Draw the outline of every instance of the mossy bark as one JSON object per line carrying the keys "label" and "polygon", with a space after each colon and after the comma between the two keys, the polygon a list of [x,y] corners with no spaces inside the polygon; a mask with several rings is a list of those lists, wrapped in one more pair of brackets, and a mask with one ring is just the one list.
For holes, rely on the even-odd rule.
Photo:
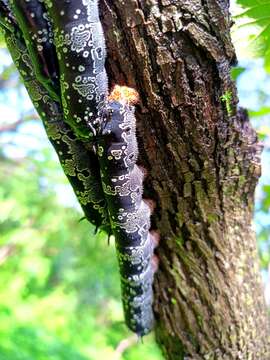
{"label": "mossy bark", "polygon": [[236,62],[234,49],[230,37],[230,18],[228,1],[207,0],[101,0],[100,6],[108,53],[107,68],[111,85],[118,83],[136,88],[140,94],[141,101],[137,109],[140,162],[148,171],[145,183],[145,197],[155,200],[156,206],[152,223],[162,237],[158,248],[159,266],[154,285],[155,294],[156,336],[166,359],[243,359],[270,360],[269,328],[262,290],[252,219],[255,186],[260,175],[260,155],[261,147],[251,127],[245,111],[237,107],[238,101],[235,86],[230,77],[230,66]]}

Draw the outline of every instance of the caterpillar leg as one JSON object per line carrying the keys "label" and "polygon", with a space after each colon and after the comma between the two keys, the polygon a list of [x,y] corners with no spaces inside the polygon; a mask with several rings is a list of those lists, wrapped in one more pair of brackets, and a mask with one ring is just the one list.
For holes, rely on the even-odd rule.
{"label": "caterpillar leg", "polygon": [[151,240],[153,243],[154,248],[156,248],[159,244],[160,240],[160,236],[158,232],[156,231],[152,231],[154,230],[150,231]]}

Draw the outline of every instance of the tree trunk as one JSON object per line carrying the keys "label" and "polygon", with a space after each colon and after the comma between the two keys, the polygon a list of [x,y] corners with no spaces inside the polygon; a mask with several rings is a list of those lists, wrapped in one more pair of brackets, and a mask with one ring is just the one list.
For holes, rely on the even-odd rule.
{"label": "tree trunk", "polygon": [[141,100],[137,113],[140,162],[148,171],[145,183],[145,197],[155,200],[156,206],[153,216],[153,226],[158,229],[161,239],[157,252],[159,259],[159,269],[156,275],[154,287],[155,293],[156,337],[167,359],[243,359],[270,360],[269,328],[262,290],[252,219],[255,186],[260,175],[260,156],[261,147],[243,109],[237,109],[237,98],[235,86],[230,77],[230,66],[235,63],[235,53],[230,37],[229,1],[207,0],[102,0],[100,5],[108,52],[107,67],[110,82],[127,85],[136,88],[140,94]]}

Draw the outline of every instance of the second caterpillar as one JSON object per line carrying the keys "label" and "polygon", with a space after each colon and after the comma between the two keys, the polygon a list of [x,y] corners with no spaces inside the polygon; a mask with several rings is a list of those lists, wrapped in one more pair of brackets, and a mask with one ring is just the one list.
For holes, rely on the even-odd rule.
{"label": "second caterpillar", "polygon": [[152,308],[153,296],[152,284],[156,265],[153,255],[157,235],[150,233],[150,222],[151,210],[149,205],[143,199],[143,181],[144,173],[136,164],[138,153],[136,134],[136,122],[133,105],[138,99],[138,94],[132,88],[116,86],[109,97],[101,115],[102,119],[101,137],[98,143],[98,154],[100,162],[102,184],[108,208],[112,231],[115,237],[118,260],[120,270],[122,298],[126,323],[130,329],[140,336],[147,334],[153,327],[154,320]]}

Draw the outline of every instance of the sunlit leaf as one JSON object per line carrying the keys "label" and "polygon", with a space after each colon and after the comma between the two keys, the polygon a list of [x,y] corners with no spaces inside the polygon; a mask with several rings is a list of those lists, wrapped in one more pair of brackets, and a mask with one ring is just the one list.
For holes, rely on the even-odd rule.
{"label": "sunlit leaf", "polygon": [[243,67],[233,67],[231,71],[231,76],[233,80],[237,80],[237,79],[246,69]]}
{"label": "sunlit leaf", "polygon": [[234,17],[236,25],[236,31],[233,32],[236,45],[245,53],[255,57],[264,57],[266,70],[269,71],[270,53],[270,0],[237,0],[238,9]]}

